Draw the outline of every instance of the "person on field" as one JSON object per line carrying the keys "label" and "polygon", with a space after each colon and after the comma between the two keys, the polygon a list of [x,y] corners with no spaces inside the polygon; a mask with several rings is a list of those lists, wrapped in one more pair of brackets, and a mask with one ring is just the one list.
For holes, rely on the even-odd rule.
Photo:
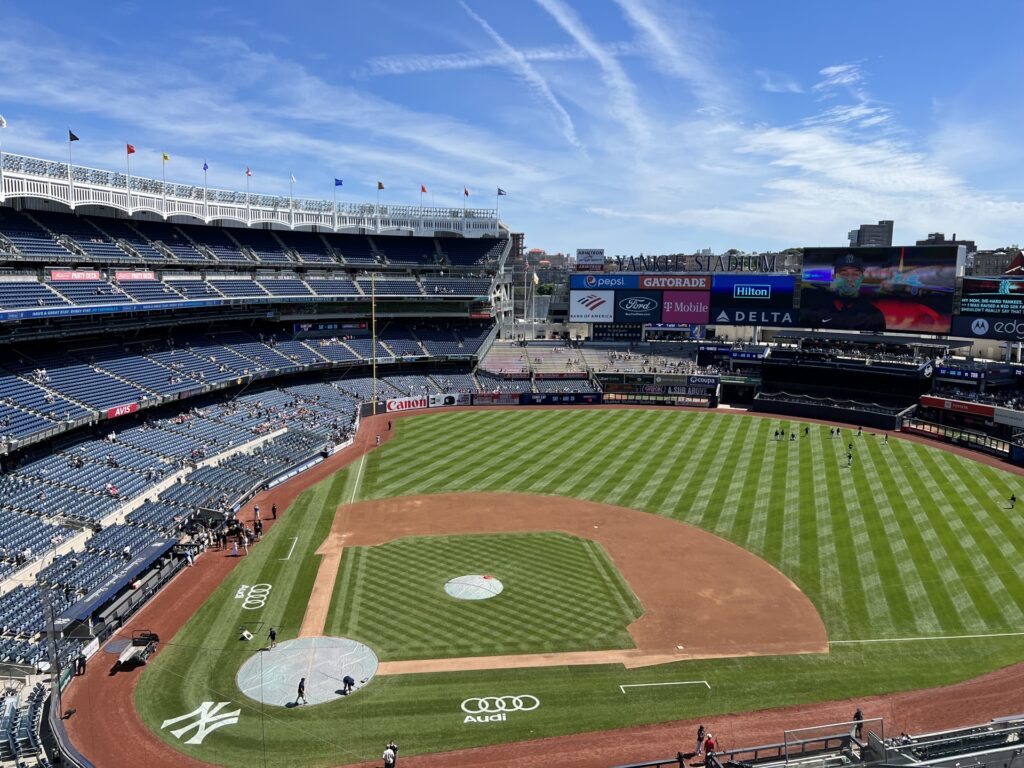
{"label": "person on field", "polygon": [[702,723],[697,729],[695,756],[699,756],[702,754],[704,741],[706,733],[705,728]]}
{"label": "person on field", "polygon": [[271,627],[269,631],[268,636],[270,643],[270,648],[273,649],[276,645],[277,633],[275,628]]}
{"label": "person on field", "polygon": [[394,768],[397,760],[397,747],[393,742],[389,742],[384,751],[382,756],[385,768]]}
{"label": "person on field", "polygon": [[848,468],[852,467],[853,454],[852,452],[848,452],[847,457],[847,462],[848,460],[847,466]]}
{"label": "person on field", "polygon": [[298,705],[300,698],[303,704],[307,704],[308,702],[306,699],[305,691],[306,687],[305,685],[306,681],[306,677],[300,679],[298,686],[297,696],[295,704]]}
{"label": "person on field", "polygon": [[260,518],[260,510],[259,505],[255,505],[254,508],[254,520],[259,520]]}
{"label": "person on field", "polygon": [[347,695],[353,691],[355,683],[355,681],[353,677],[349,675],[345,675],[342,680],[343,684],[343,687],[342,691],[343,695]]}
{"label": "person on field", "polygon": [[1016,501],[1016,499],[1015,494],[1011,494],[1009,501],[1010,505],[1010,509],[1014,509]]}
{"label": "person on field", "polygon": [[718,747],[718,744],[713,734],[707,733],[704,743],[704,750],[705,764],[706,768],[711,768],[712,764],[713,764],[712,759]]}
{"label": "person on field", "polygon": [[854,733],[855,738],[860,739],[862,738],[862,733],[864,716],[860,708],[858,706],[853,716],[853,720],[855,724]]}
{"label": "person on field", "polygon": [[276,504],[272,504],[271,512],[272,514],[272,519],[276,519],[277,515],[277,509]]}

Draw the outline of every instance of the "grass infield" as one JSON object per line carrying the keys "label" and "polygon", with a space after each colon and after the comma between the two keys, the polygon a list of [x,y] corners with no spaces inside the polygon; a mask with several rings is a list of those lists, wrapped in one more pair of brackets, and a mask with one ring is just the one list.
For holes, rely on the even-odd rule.
{"label": "grass infield", "polygon": [[[691,412],[582,410],[568,411],[468,411],[418,417],[397,422],[395,440],[304,493],[276,527],[145,669],[136,691],[136,705],[153,731],[174,747],[209,763],[248,767],[262,761],[264,742],[275,766],[333,765],[377,758],[386,739],[393,738],[410,754],[932,686],[958,681],[1024,658],[1019,636],[834,645],[828,655],[695,661],[629,671],[617,665],[381,677],[349,701],[290,710],[268,707],[263,714],[234,687],[234,672],[254,650],[236,639],[241,621],[255,620],[281,627],[280,640],[297,633],[320,560],[313,553],[327,534],[338,503],[411,494],[468,491],[508,491],[564,495],[630,507],[692,523],[745,547],[779,567],[814,600],[833,641],[910,637],[936,638],[1024,631],[1024,525],[1005,499],[1022,488],[1014,475],[929,447],[844,430],[841,439],[829,439],[829,428],[779,420]],[[456,613],[441,615],[437,600],[405,599],[390,619],[410,632],[372,635],[374,623],[352,618],[351,600],[368,599],[373,580],[345,576],[359,558],[385,557],[400,542],[345,554],[329,631],[359,634],[387,658],[415,656],[414,645],[436,649],[448,642],[472,644],[479,653],[500,653],[499,642],[525,647],[572,635],[531,616],[492,641],[458,637]],[[159,725],[195,709],[203,701],[228,702],[241,712],[238,723],[213,731],[200,746],[183,745]],[[466,724],[459,704],[469,696],[533,694],[541,706],[498,723]],[[452,545],[470,573],[472,540],[495,538],[514,560],[513,536],[493,537],[430,538],[408,544],[423,552]],[[255,582],[273,585],[264,610],[244,611],[236,591]],[[618,684],[707,679],[712,691],[683,686],[619,691]],[[775,429],[798,432],[797,441],[773,442]],[[847,445],[854,443],[854,466],[846,469]]]}
{"label": "grass infield", "polygon": [[[626,628],[644,611],[599,544],[562,533],[500,534],[494,535],[408,537],[380,546],[345,549],[325,634],[353,638],[371,646],[382,661],[466,656],[632,648],[634,644]],[[442,590],[448,578],[474,573],[490,573],[501,580],[505,588],[499,596],[482,602],[455,600]]]}

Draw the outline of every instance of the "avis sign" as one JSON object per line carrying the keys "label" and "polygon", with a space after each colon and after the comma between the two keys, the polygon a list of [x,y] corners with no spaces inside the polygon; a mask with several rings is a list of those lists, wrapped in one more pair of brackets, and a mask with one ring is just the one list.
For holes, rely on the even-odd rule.
{"label": "avis sign", "polygon": [[509,714],[517,712],[528,712],[536,710],[540,705],[540,701],[535,695],[519,695],[491,696],[468,698],[462,702],[461,709],[465,714],[463,723],[481,723],[506,722]]}

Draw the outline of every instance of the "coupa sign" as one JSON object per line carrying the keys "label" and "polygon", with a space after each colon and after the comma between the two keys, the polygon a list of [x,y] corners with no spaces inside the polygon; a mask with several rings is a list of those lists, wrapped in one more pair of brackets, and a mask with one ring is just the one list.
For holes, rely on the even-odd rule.
{"label": "coupa sign", "polygon": [[534,695],[506,695],[504,696],[491,696],[468,698],[462,702],[461,709],[465,714],[463,723],[486,723],[507,721],[509,714],[533,711],[540,707],[540,700]]}
{"label": "coupa sign", "polygon": [[389,399],[386,404],[386,408],[387,412],[396,412],[419,409],[424,409],[430,407],[430,401],[429,396],[422,396]]}

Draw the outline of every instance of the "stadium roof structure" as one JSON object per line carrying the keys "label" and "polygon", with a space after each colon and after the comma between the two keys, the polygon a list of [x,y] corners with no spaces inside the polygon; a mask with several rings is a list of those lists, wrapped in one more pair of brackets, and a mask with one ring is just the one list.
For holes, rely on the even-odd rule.
{"label": "stadium roof structure", "polygon": [[76,209],[85,205],[116,209],[130,215],[148,212],[164,218],[187,217],[206,223],[230,221],[247,226],[270,224],[294,229],[316,227],[325,230],[424,235],[431,236],[441,232],[468,237],[501,236],[503,228],[496,209],[421,206],[347,202],[252,193],[170,182],[4,152],[0,157],[0,203],[15,198],[32,198],[48,200]]}
{"label": "stadium roof structure", "polygon": [[791,340],[810,339],[828,341],[840,341],[861,344],[870,344],[890,346],[911,346],[941,348],[961,348],[971,346],[972,341],[950,338],[936,339],[930,337],[892,334],[886,335],[867,333],[850,332],[797,330],[785,330],[774,334],[773,338]]}

